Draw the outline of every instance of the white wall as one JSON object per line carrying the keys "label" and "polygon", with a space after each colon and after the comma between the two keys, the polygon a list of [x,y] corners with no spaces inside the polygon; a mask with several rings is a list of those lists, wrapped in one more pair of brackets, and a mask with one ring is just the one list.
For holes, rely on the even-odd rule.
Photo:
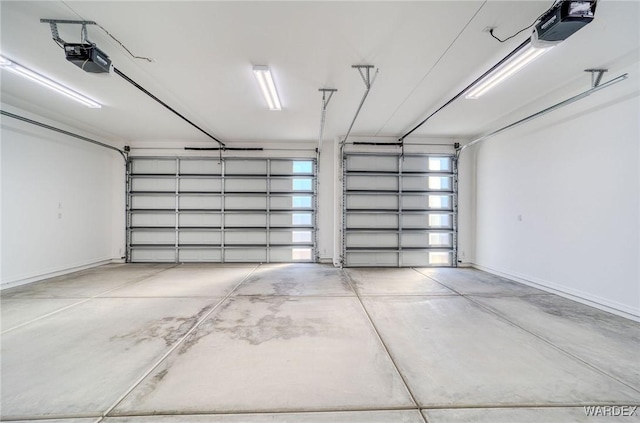
{"label": "white wall", "polygon": [[[2,203],[1,230],[1,287],[6,288],[120,258],[124,253],[125,168],[123,159],[117,152],[3,116],[0,135]],[[80,132],[3,104],[2,109],[74,132]]]}
{"label": "white wall", "polygon": [[[481,143],[477,153],[475,263],[478,267],[566,294],[627,315],[640,316],[640,114],[639,87],[636,64],[630,68],[632,74],[630,79],[539,119]],[[620,73],[614,71],[607,74],[610,78]]]}

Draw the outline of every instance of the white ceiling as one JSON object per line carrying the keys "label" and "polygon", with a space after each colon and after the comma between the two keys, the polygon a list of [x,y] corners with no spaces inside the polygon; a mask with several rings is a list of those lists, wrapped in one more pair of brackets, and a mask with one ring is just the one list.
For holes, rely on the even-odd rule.
{"label": "white ceiling", "polygon": [[[502,45],[482,30],[491,25],[499,36],[507,36],[530,24],[536,17],[550,7],[552,1],[411,1],[345,2],[321,1],[258,2],[78,1],[1,1],[1,50],[4,55],[85,94],[104,104],[102,109],[88,109],[2,70],[2,101],[113,140],[129,142],[202,141],[208,138],[116,76],[88,74],[66,61],[62,50],[52,41],[49,26],[38,21],[42,18],[95,20],[107,29],[135,54],[154,58],[154,63],[134,59],[97,27],[89,26],[89,38],[108,54],[116,67],[224,142],[256,141],[316,141],[320,126],[321,87],[338,88],[328,108],[325,140],[345,134],[366,88],[353,64],[374,64],[380,71],[353,130],[354,135],[401,136],[526,39],[528,30]],[[599,1],[595,21],[479,101],[459,99],[416,132],[417,136],[467,138],[511,122],[524,110],[549,106],[549,98],[576,93],[589,87],[590,81],[583,69],[604,66],[613,68],[639,56],[640,1]],[[251,70],[257,64],[271,66],[283,104],[283,112],[267,111]],[[60,25],[60,36],[68,42],[80,42],[80,26]]]}

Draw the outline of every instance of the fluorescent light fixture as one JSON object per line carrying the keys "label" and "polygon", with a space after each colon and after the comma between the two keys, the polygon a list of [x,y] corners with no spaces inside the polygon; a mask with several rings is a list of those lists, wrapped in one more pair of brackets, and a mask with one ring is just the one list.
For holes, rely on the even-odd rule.
{"label": "fluorescent light fixture", "polygon": [[530,63],[551,49],[553,46],[541,48],[534,47],[530,43],[526,45],[492,72],[487,75],[469,90],[465,96],[468,99],[474,99],[478,98],[516,73]]}
{"label": "fluorescent light fixture", "polygon": [[101,108],[102,105],[89,98],[48,78],[37,73],[6,58],[0,55],[0,68],[7,70],[55,91],[76,101],[90,108]]}
{"label": "fluorescent light fixture", "polygon": [[280,110],[282,109],[280,100],[277,93],[270,69],[266,66],[254,66],[253,71],[265,99],[270,110]]}

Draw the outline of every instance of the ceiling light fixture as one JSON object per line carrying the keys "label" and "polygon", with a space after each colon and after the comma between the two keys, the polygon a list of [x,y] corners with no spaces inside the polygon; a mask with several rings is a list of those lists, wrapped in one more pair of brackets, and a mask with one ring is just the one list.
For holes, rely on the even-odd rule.
{"label": "ceiling light fixture", "polygon": [[278,111],[282,109],[280,99],[279,99],[270,69],[266,66],[259,65],[261,66],[254,66],[253,71],[265,99],[270,110],[276,110]]}
{"label": "ceiling light fixture", "polygon": [[486,76],[478,81],[472,86],[465,96],[468,99],[476,99],[483,95],[493,88],[509,78],[530,63],[551,49],[554,46],[542,47],[535,47],[530,43],[528,43]]}
{"label": "ceiling light fixture", "polygon": [[72,99],[90,108],[101,108],[102,105],[87,97],[50,79],[39,74],[4,57],[5,56],[0,56],[0,68],[4,69],[37,83]]}

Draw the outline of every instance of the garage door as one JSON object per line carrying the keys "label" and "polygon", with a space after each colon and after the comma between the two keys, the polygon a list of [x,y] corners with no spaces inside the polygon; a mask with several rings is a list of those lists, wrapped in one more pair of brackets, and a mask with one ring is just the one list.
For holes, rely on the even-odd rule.
{"label": "garage door", "polygon": [[452,156],[440,155],[381,155],[352,153],[345,155],[343,163],[343,264],[348,267],[367,266],[387,266],[398,267],[421,266],[454,266],[455,246],[455,193],[454,164]]}
{"label": "garage door", "polygon": [[311,159],[252,159],[182,158],[159,158],[137,157],[130,160],[129,166],[128,223],[128,262],[316,262],[316,162]]}

